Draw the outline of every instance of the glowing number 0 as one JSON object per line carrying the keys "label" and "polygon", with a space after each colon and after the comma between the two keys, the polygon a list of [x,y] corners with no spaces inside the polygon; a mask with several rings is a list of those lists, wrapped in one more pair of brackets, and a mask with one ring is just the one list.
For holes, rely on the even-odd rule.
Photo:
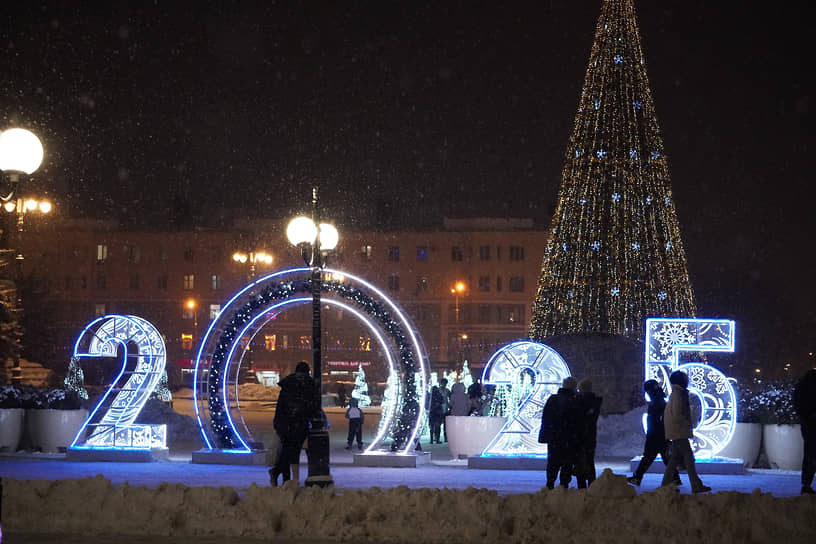
{"label": "glowing number 0", "polygon": [[[99,318],[88,324],[77,339],[74,349],[74,357],[116,357],[120,345],[123,349],[120,371],[80,429],[71,446],[72,449],[139,449],[164,448],[166,444],[166,425],[147,425],[133,424],[136,418],[159,382],[165,368],[166,352],[162,337],[152,324],[140,317],[129,315],[108,315]],[[135,367],[131,371],[127,370],[128,357],[136,357]],[[97,421],[95,417],[100,408],[107,405],[107,412]],[[128,354],[129,342],[138,348],[137,354]]]}
{"label": "glowing number 0", "polygon": [[713,457],[727,445],[733,435],[736,424],[736,397],[733,384],[721,371],[709,365],[697,362],[679,365],[679,352],[734,352],[735,322],[730,320],[702,319],[647,318],[646,331],[645,379],[656,379],[668,392],[668,373],[680,369],[689,375],[689,392],[699,399],[702,410],[700,421],[694,431],[695,454],[701,457]]}
{"label": "glowing number 0", "polygon": [[[493,354],[485,365],[482,375],[483,385],[510,386],[511,399],[517,400],[517,406],[508,406],[507,420],[504,425],[483,451],[481,455],[517,455],[546,453],[546,444],[538,444],[538,434],[542,409],[548,397],[556,392],[565,377],[570,376],[569,368],[559,354],[549,346],[529,341],[520,341],[505,346]],[[526,374],[532,378],[530,393],[522,398],[512,394],[512,388],[522,386],[522,377]]]}

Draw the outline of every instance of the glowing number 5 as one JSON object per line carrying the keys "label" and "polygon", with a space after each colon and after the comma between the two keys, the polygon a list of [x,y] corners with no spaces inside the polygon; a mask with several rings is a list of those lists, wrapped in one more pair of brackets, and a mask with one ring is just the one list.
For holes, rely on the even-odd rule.
{"label": "glowing number 5", "polygon": [[702,457],[713,457],[727,445],[733,434],[736,424],[736,397],[733,384],[721,371],[707,364],[696,362],[679,365],[679,352],[734,352],[735,322],[730,320],[702,319],[647,318],[646,331],[645,379],[656,379],[668,392],[668,374],[675,370],[682,370],[689,375],[689,392],[699,399],[702,410],[700,421],[694,430],[695,454]]}
{"label": "glowing number 5", "polygon": [[[74,349],[74,356],[85,358],[116,357],[121,345],[123,354],[120,371],[80,429],[70,448],[77,449],[140,449],[163,448],[166,443],[166,425],[142,425],[133,423],[159,382],[165,367],[166,357],[165,345],[160,334],[152,324],[140,317],[129,315],[108,315],[99,318],[88,324],[77,339]],[[106,405],[108,410],[97,420],[97,414]],[[128,344],[136,347],[136,354],[129,353]],[[128,365],[128,358],[135,358],[135,365]]]}
{"label": "glowing number 5", "polygon": [[[548,397],[556,392],[565,377],[570,375],[569,369],[559,354],[549,346],[529,341],[520,341],[505,346],[493,354],[485,365],[482,375],[482,384],[506,388],[510,395],[511,402],[515,402],[516,406],[508,406],[507,421],[483,451],[482,455],[533,454],[542,454],[546,452],[546,445],[537,443],[542,408]],[[519,393],[519,389],[524,389],[523,378],[526,374],[531,379],[528,393]]]}

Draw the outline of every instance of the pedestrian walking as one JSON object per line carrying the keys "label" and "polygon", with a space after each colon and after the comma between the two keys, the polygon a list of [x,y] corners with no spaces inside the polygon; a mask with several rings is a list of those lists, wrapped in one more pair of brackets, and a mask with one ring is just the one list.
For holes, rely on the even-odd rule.
{"label": "pedestrian walking", "polygon": [[575,473],[578,489],[587,488],[596,478],[596,469],[594,461],[597,437],[597,425],[603,398],[594,394],[591,380],[585,378],[578,383],[578,392],[576,396],[577,420],[577,435]]}
{"label": "pedestrian walking", "polygon": [[453,385],[451,390],[450,411],[450,416],[468,416],[470,411],[470,402],[463,383],[458,382]]}
{"label": "pedestrian walking", "polygon": [[664,412],[664,425],[666,438],[671,441],[671,449],[668,462],[666,466],[661,485],[675,485],[676,468],[681,461],[686,469],[689,477],[692,493],[698,493],[711,491],[711,487],[705,486],[697,474],[694,456],[690,442],[693,437],[688,387],[688,375],[680,370],[673,372],[668,379],[672,387],[672,391]]}
{"label": "pedestrian walking", "polygon": [[553,489],[556,481],[560,476],[560,485],[567,488],[571,479],[575,461],[576,436],[577,430],[576,413],[576,382],[574,378],[568,377],[563,380],[561,388],[553,395],[548,398],[543,410],[539,441],[548,444],[548,460],[546,472],[546,485],[548,489]]}
{"label": "pedestrian walking", "polygon": [[359,449],[362,450],[362,428],[364,421],[365,414],[358,405],[358,399],[352,397],[349,401],[349,408],[346,410],[345,415],[349,422],[347,442],[347,450],[351,449],[355,438]]}
{"label": "pedestrian walking", "polygon": [[[641,484],[644,475],[659,454],[665,466],[668,462],[670,443],[666,438],[664,423],[664,413],[666,402],[664,391],[656,380],[650,379],[644,383],[643,388],[648,398],[646,426],[646,438],[642,457],[633,475],[626,480],[630,483],[637,486]],[[680,485],[681,481],[676,468],[672,479],[676,485]]]}
{"label": "pedestrian walking", "polygon": [[816,369],[810,369],[796,385],[793,394],[794,406],[799,417],[800,427],[804,442],[804,449],[801,473],[801,495],[816,493],[812,486],[816,469]]}
{"label": "pedestrian walking", "polygon": [[269,469],[271,484],[277,486],[279,475],[284,483],[292,477],[299,482],[299,474],[300,452],[309,432],[311,421],[320,416],[320,408],[317,402],[317,392],[315,383],[310,374],[310,366],[305,362],[298,362],[294,373],[287,376],[279,382],[280,392],[276,407],[273,423],[274,428],[281,440],[281,453],[275,466]]}

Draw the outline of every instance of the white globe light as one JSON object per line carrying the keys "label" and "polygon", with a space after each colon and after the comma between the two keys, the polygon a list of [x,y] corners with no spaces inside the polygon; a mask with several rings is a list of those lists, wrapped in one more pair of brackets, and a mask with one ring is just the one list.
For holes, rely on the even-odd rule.
{"label": "white globe light", "polygon": [[333,225],[322,223],[320,225],[320,250],[331,250],[335,248],[339,240],[339,235],[337,230]]}
{"label": "white globe light", "polygon": [[17,171],[30,174],[37,170],[42,162],[44,152],[41,142],[34,134],[27,130],[18,128],[13,128],[0,133],[0,170],[7,171]]}
{"label": "white globe light", "polygon": [[293,245],[297,246],[303,243],[314,243],[317,235],[317,228],[313,221],[310,218],[303,216],[294,219],[290,222],[287,228],[287,238]]}
{"label": "white globe light", "polygon": [[52,204],[50,202],[46,201],[41,201],[39,204],[39,208],[42,213],[46,213],[46,214],[50,212],[52,208]]}
{"label": "white globe light", "polygon": [[4,203],[4,207],[6,211],[10,213],[15,211],[16,207],[16,206],[15,202],[11,201]]}

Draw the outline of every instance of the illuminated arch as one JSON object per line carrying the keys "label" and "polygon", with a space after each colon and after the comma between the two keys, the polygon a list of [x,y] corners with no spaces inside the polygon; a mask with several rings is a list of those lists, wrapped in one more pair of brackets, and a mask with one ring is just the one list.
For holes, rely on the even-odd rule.
{"label": "illuminated arch", "polygon": [[[230,299],[210,325],[204,337],[196,361],[195,370],[194,407],[206,448],[245,453],[252,452],[245,423],[242,432],[233,422],[232,407],[240,411],[237,389],[233,392],[227,386],[231,376],[237,376],[242,356],[236,348],[244,335],[254,336],[272,316],[270,312],[311,301],[311,297],[297,296],[311,293],[310,269],[304,267],[281,271],[265,276],[246,286]],[[427,358],[418,336],[408,318],[390,298],[365,280],[341,271],[324,268],[324,276],[321,301],[346,308],[374,332],[387,356],[391,377],[396,376],[395,410],[385,412],[390,420],[365,451],[381,448],[390,439],[393,452],[406,453],[412,451],[425,407],[428,367]]]}
{"label": "illuminated arch", "polygon": [[[145,450],[155,448],[164,448],[166,443],[166,425],[134,424],[135,420],[158,384],[164,371],[166,362],[166,348],[160,333],[151,323],[141,317],[130,315],[107,315],[98,318],[89,323],[78,337],[72,355],[78,358],[116,357],[120,346],[123,350],[120,371],[81,427],[70,447],[74,449],[132,449]],[[136,363],[129,375],[125,378],[128,357],[136,357]],[[137,354],[129,355],[127,346],[132,342],[137,348]],[[97,413],[106,406],[106,413],[97,420]]]}
{"label": "illuminated arch", "polygon": [[496,351],[485,364],[482,375],[483,385],[508,386],[517,386],[520,382],[520,376],[527,371],[532,377],[532,388],[528,395],[519,399],[517,407],[511,407],[510,415],[504,425],[483,451],[481,455],[542,455],[546,453],[546,444],[538,444],[538,435],[543,407],[550,395],[556,393],[564,378],[570,376],[570,371],[565,361],[555,350],[546,345],[530,341],[519,341],[507,345]]}

